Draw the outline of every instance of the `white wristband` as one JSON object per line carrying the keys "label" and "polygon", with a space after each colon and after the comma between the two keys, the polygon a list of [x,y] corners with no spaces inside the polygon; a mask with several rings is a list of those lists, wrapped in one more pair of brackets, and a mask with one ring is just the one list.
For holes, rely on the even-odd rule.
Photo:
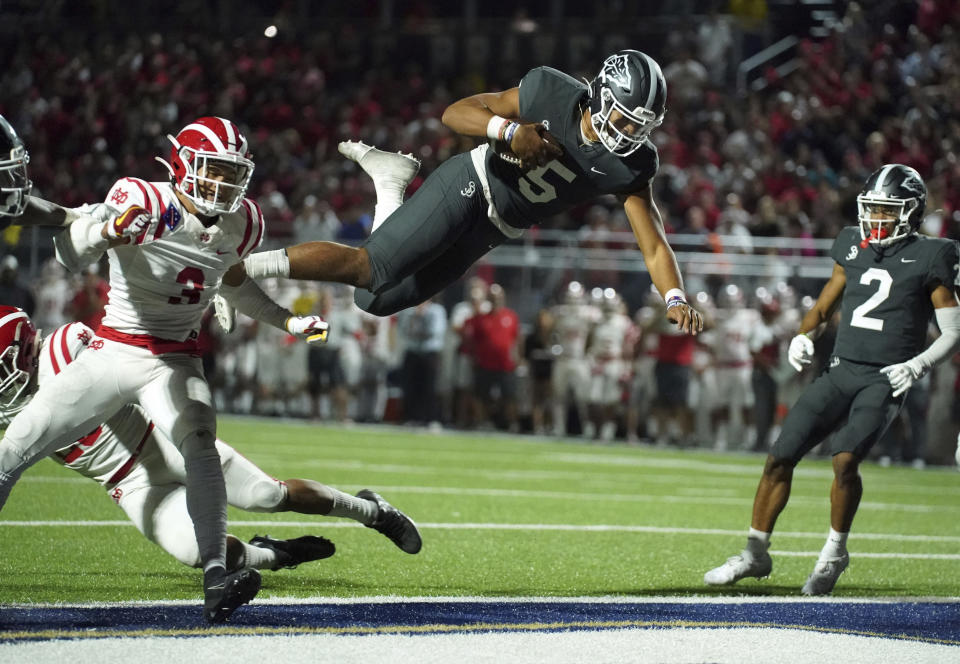
{"label": "white wristband", "polygon": [[687,301],[685,294],[682,289],[676,288],[668,290],[664,297],[664,300],[668,308],[683,303],[684,305]]}
{"label": "white wristband", "polygon": [[489,121],[486,130],[487,137],[493,140],[497,140],[501,139],[501,131],[504,125],[510,121],[498,115],[493,115]]}

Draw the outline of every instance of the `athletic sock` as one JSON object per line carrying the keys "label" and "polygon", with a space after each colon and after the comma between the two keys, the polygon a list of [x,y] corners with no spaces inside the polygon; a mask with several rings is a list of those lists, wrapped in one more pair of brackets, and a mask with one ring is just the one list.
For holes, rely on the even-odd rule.
{"label": "athletic sock", "polygon": [[378,177],[373,179],[377,200],[375,204],[374,216],[371,229],[371,232],[375,231],[403,202],[403,198],[405,190],[405,185],[398,181],[391,178],[382,177]]}
{"label": "athletic sock", "polygon": [[333,488],[329,488],[333,498],[333,506],[327,516],[353,519],[365,525],[371,524],[376,518],[379,512],[379,507],[374,501],[353,496]]}
{"label": "athletic sock", "polygon": [[836,558],[842,556],[847,552],[846,547],[846,543],[849,533],[842,533],[835,530],[831,527],[827,540],[820,554],[820,559]]}
{"label": "athletic sock", "polygon": [[748,534],[747,544],[744,551],[755,558],[767,552],[770,542],[771,533],[757,530],[751,527]]}
{"label": "athletic sock", "polygon": [[188,512],[193,522],[201,559],[205,572],[212,567],[226,567],[227,496],[220,460],[210,432],[200,431],[192,435],[179,446],[185,459],[186,481],[186,493]]}
{"label": "athletic sock", "polygon": [[251,567],[257,569],[272,569],[276,566],[278,557],[275,551],[269,548],[263,548],[245,543],[241,542],[244,548],[244,561],[240,568],[247,567]]}

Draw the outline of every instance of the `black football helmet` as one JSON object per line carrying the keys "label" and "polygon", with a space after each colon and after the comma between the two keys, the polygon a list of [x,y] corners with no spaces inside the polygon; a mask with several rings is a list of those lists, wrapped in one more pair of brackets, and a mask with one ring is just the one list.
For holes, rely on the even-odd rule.
{"label": "black football helmet", "polygon": [[[646,54],[635,50],[622,50],[606,58],[597,77],[590,84],[590,100],[591,122],[603,145],[612,153],[622,158],[638,150],[652,131],[661,124],[666,108],[667,87],[665,79],[657,62]],[[611,114],[615,109],[622,116],[611,121]]]}
{"label": "black football helmet", "polygon": [[923,219],[927,193],[923,180],[915,169],[901,164],[886,164],[870,175],[857,198],[860,231],[864,242],[880,246],[885,246],[903,239],[916,232]]}
{"label": "black football helmet", "polygon": [[15,217],[22,214],[27,202],[26,198],[32,187],[27,171],[29,156],[23,143],[13,128],[4,117],[0,115],[0,217]]}

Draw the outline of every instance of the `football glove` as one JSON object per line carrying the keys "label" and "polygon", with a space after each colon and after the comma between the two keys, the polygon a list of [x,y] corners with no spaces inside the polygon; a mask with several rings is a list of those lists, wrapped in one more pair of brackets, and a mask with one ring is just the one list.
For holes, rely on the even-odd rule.
{"label": "football glove", "polygon": [[152,219],[148,212],[141,206],[131,206],[114,218],[107,221],[106,232],[109,239],[124,239],[127,243],[147,230],[151,223]]}
{"label": "football glove", "polygon": [[788,360],[791,365],[798,372],[802,372],[805,365],[811,364],[814,356],[814,345],[812,340],[805,334],[798,334],[791,340],[788,351]]}
{"label": "football glove", "polygon": [[235,329],[236,323],[236,310],[225,298],[218,294],[213,299],[215,317],[223,331],[229,334]]}
{"label": "football glove", "polygon": [[328,323],[322,317],[315,315],[301,317],[297,316],[291,317],[286,320],[285,326],[288,332],[294,336],[303,337],[308,344],[323,344],[327,342],[329,327]]}
{"label": "football glove", "polygon": [[926,372],[921,363],[914,358],[902,363],[886,366],[880,369],[880,373],[884,374],[889,381],[893,389],[892,396],[897,397],[909,390],[913,383],[923,377]]}

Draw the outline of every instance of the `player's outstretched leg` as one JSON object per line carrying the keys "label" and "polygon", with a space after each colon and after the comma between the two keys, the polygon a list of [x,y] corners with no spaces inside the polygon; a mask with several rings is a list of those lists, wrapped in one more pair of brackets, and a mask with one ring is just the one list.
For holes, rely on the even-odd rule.
{"label": "player's outstretched leg", "polygon": [[227,575],[222,567],[213,567],[204,574],[204,589],[205,595],[204,616],[208,623],[221,623],[226,621],[238,607],[251,601],[259,591],[261,584],[261,575],[257,570],[250,568],[242,569]]}
{"label": "player's outstretched leg", "polygon": [[338,143],[339,152],[356,163],[372,178],[377,196],[372,231],[377,229],[403,201],[404,194],[407,187],[419,171],[420,161],[411,155],[386,152],[358,141],[346,141]]}
{"label": "player's outstretched leg", "polygon": [[406,553],[415,554],[419,552],[422,546],[422,539],[415,523],[409,517],[386,501],[378,494],[368,489],[364,489],[357,493],[355,497],[373,501],[378,505],[378,512],[376,518],[367,527],[372,528],[388,537],[397,546]]}
{"label": "player's outstretched leg", "polygon": [[281,540],[273,538],[268,535],[262,536],[257,535],[250,540],[249,544],[273,553],[275,559],[270,569],[275,571],[284,568],[292,569],[300,564],[331,557],[335,552],[335,545],[328,539],[321,537],[309,535],[286,540]]}

